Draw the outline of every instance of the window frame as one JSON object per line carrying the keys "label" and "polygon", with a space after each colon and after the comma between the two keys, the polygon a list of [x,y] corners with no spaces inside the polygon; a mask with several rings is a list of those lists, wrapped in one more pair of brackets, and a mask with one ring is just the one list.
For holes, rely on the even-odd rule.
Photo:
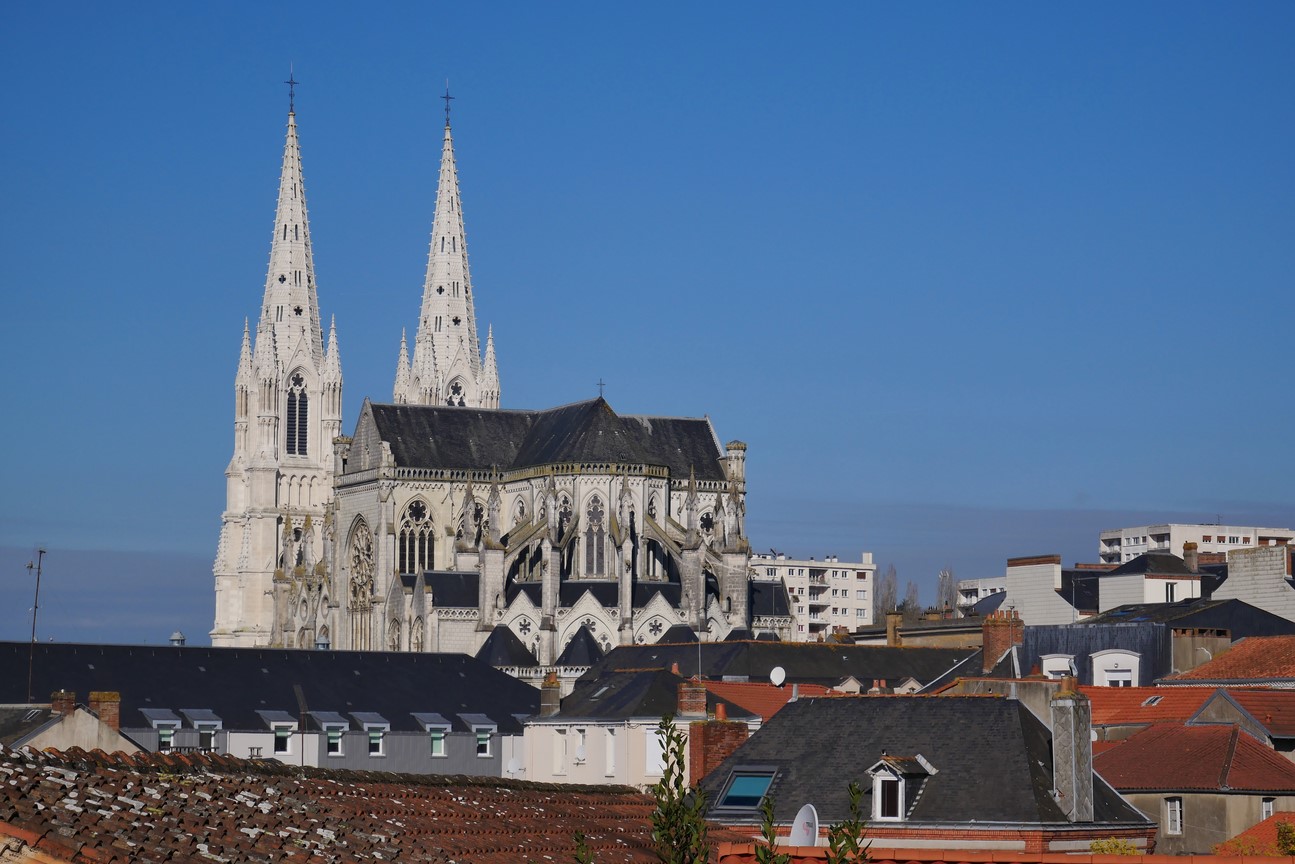
{"label": "window frame", "polygon": [[[904,804],[905,796],[905,779],[901,776],[888,770],[879,770],[873,774],[873,819],[877,821],[885,821],[896,822],[904,820],[905,812]],[[887,803],[884,788],[890,784],[894,784],[895,796],[894,800],[896,811],[894,815],[885,815],[883,809]]]}
{"label": "window frame", "polygon": [[[732,769],[716,797],[715,812],[724,814],[757,813],[772,789],[779,773],[776,765],[739,765]],[[745,803],[737,804],[727,803],[734,786],[740,779],[753,778],[768,778],[758,798],[754,803]]]}
{"label": "window frame", "polygon": [[1182,796],[1169,796],[1164,799],[1164,831],[1167,836],[1179,836],[1183,835],[1184,815],[1184,804]]}
{"label": "window frame", "polygon": [[[350,730],[348,725],[337,723],[323,723],[322,727],[325,737],[325,757],[336,758],[345,756],[345,735]],[[335,743],[336,751],[332,750]],[[336,738],[331,737],[335,732]]]}

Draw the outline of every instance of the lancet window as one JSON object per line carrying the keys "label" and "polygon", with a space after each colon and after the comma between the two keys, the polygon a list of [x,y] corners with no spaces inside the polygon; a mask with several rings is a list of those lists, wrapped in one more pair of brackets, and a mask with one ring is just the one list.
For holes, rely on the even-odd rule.
{"label": "lancet window", "polygon": [[605,535],[604,522],[605,512],[600,498],[596,495],[591,498],[586,512],[587,526],[585,533],[585,575],[600,576],[605,574]]}
{"label": "lancet window", "polygon": [[299,373],[292,376],[287,396],[286,439],[286,451],[288,455],[307,456],[308,406],[308,399],[303,378]]}
{"label": "lancet window", "polygon": [[426,503],[419,499],[415,499],[406,507],[401,520],[398,541],[398,564],[400,573],[420,573],[434,569],[434,531]]}

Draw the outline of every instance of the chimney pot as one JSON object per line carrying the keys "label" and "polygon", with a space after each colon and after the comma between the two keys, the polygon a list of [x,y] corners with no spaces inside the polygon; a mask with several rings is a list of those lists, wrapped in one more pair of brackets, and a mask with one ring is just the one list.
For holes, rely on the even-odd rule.
{"label": "chimney pot", "polygon": [[682,718],[696,718],[705,719],[707,714],[707,690],[700,680],[695,678],[678,683],[677,692],[677,713]]}
{"label": "chimney pot", "polygon": [[75,692],[63,690],[62,689],[51,694],[51,706],[53,710],[64,716],[70,715],[75,712],[76,697]]}
{"label": "chimney pot", "polygon": [[545,717],[554,715],[560,711],[561,697],[561,686],[555,672],[549,672],[541,684],[540,716]]}
{"label": "chimney pot", "polygon": [[89,694],[88,704],[90,709],[99,717],[100,721],[116,732],[120,730],[120,707],[121,698],[120,693],[109,691],[94,691]]}

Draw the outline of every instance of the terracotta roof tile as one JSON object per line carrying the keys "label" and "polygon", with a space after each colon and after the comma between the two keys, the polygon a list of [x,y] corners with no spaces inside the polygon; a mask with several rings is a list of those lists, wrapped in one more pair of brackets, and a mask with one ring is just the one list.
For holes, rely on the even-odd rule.
{"label": "terracotta roof tile", "polygon": [[1281,756],[1235,726],[1222,725],[1192,726],[1159,724],[1135,735],[1117,747],[1094,756],[1094,769],[1118,791],[1153,790],[1295,793],[1295,764]]}
{"label": "terracotta roof tile", "polygon": [[1213,849],[1216,855],[1233,857],[1245,855],[1250,856],[1276,856],[1280,854],[1277,845],[1277,827],[1280,822],[1295,825],[1295,812],[1274,813],[1274,815],[1256,824],[1225,842],[1218,845]]}
{"label": "terracotta roof tile", "polygon": [[1090,699],[1093,725],[1108,726],[1151,724],[1161,722],[1186,722],[1217,690],[1213,687],[1181,687],[1167,688],[1145,687],[1103,687],[1083,686],[1080,691]]}
{"label": "terracotta roof tile", "polygon": [[63,753],[0,751],[0,832],[55,859],[68,862],[151,861],[318,861],[470,861],[485,864],[523,860],[572,860],[575,831],[583,831],[598,861],[657,861],[651,847],[649,817],[654,804],[649,797],[625,787],[578,787],[485,778],[419,776],[290,768],[279,763],[193,756],[182,760],[151,755],[142,759],[74,750]]}
{"label": "terracotta roof tile", "polygon": [[1167,681],[1243,681],[1277,679],[1295,679],[1295,636],[1271,636],[1267,637],[1250,637],[1237,642],[1226,652],[1208,662],[1189,671],[1166,677]]}
{"label": "terracotta roof tile", "polygon": [[[768,683],[756,682],[739,682],[703,681],[707,690],[715,696],[760,716],[766,722],[792,699],[793,685],[778,687]],[[798,699],[828,695],[831,691],[829,687],[813,684],[797,684]]]}
{"label": "terracotta roof tile", "polygon": [[1287,690],[1252,689],[1235,689],[1227,691],[1229,695],[1263,726],[1274,737],[1295,737],[1295,691]]}

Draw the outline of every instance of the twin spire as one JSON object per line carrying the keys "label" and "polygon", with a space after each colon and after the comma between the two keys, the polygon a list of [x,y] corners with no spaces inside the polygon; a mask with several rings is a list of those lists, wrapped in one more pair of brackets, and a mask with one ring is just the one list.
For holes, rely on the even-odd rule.
{"label": "twin spire", "polygon": [[494,408],[499,406],[499,383],[492,338],[488,336],[484,361],[478,337],[459,186],[449,116],[449,93],[446,89],[446,115],[436,201],[419,319],[411,359],[403,331],[392,399],[398,403]]}

